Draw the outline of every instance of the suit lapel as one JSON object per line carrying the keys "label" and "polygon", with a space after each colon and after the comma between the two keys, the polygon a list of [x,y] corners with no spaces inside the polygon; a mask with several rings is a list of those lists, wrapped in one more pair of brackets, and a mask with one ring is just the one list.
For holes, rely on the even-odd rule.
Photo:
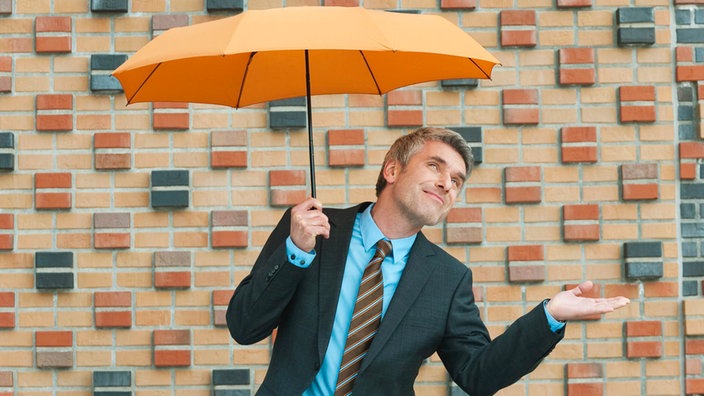
{"label": "suit lapel", "polygon": [[360,368],[360,373],[366,369],[382,349],[406,313],[413,304],[433,271],[434,267],[428,258],[434,255],[430,243],[421,232],[419,233],[410,252],[409,258],[391,302],[366,356],[365,357]]}

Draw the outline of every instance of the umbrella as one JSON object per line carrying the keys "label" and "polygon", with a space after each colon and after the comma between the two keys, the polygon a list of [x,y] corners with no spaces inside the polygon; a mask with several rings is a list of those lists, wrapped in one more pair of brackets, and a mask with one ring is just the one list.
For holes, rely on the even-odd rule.
{"label": "umbrella", "polygon": [[235,16],[189,26],[169,29],[146,44],[112,73],[122,85],[128,103],[156,101],[189,102],[224,105],[236,108],[269,101],[305,96],[307,100],[311,193],[315,197],[315,168],[312,136],[311,95],[332,94],[383,94],[397,88],[423,82],[447,79],[476,78],[490,78],[492,68],[500,62],[458,26],[439,16],[370,10],[359,7],[307,6],[246,11]]}

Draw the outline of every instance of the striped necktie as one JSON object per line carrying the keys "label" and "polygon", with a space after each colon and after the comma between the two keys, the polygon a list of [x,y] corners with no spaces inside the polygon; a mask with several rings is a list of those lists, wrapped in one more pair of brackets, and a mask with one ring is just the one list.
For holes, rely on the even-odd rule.
{"label": "striped necktie", "polygon": [[381,264],[386,256],[391,252],[392,247],[390,241],[381,238],[376,246],[376,253],[365,269],[360,286],[349,330],[334,396],[345,396],[351,394],[358,371],[381,321],[383,298],[383,281],[381,269]]}

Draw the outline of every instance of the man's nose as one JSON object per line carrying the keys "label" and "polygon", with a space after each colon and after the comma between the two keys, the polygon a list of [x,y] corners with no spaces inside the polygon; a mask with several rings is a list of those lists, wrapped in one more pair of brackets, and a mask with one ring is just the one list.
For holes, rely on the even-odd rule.
{"label": "man's nose", "polygon": [[448,173],[442,172],[438,174],[438,178],[436,183],[437,187],[441,188],[446,191],[450,189],[452,184],[451,180],[451,176]]}

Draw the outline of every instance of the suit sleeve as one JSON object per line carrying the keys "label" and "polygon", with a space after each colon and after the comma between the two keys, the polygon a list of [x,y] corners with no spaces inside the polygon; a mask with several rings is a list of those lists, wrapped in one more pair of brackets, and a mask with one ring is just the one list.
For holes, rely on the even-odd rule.
{"label": "suit sleeve", "polygon": [[564,336],[564,329],[555,333],[550,328],[541,303],[528,313],[517,320],[501,335],[491,340],[476,307],[472,290],[472,278],[471,271],[467,271],[465,277],[461,280],[455,293],[446,328],[446,333],[438,352],[453,380],[465,391],[473,396],[492,395],[499,390],[516,382],[523,376],[534,370],[543,358],[547,356]]}
{"label": "suit sleeve", "polygon": [[269,237],[255,263],[250,274],[245,277],[236,288],[228,306],[226,315],[227,325],[231,335],[238,343],[246,345],[260,341],[270,335],[274,328],[278,327],[279,320],[296,290],[298,283],[305,273],[306,269],[298,267],[288,262],[285,241],[290,232],[290,208],[284,215]]}

